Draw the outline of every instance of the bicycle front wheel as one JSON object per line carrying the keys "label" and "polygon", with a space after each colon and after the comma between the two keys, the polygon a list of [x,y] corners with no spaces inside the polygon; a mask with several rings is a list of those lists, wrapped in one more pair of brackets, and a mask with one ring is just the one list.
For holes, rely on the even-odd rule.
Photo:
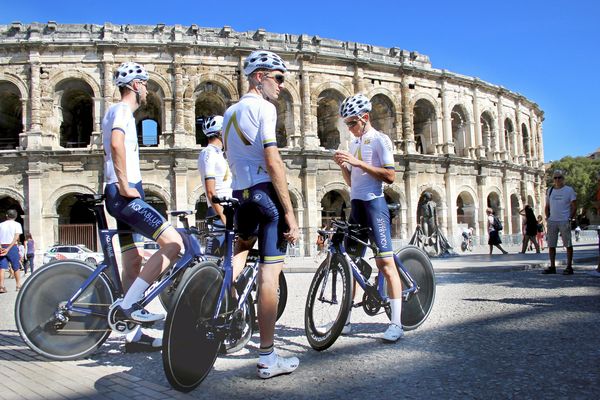
{"label": "bicycle front wheel", "polygon": [[216,358],[221,342],[208,326],[212,320],[223,281],[223,274],[216,264],[210,261],[206,261],[192,268],[187,279],[180,284],[176,297],[166,319],[164,328],[162,357],[165,374],[169,382],[175,389],[185,392],[191,391],[201,383],[211,370]]}
{"label": "bicycle front wheel", "polygon": [[[400,250],[396,253],[405,269],[415,282],[419,289],[417,292],[410,295],[407,301],[403,301],[401,318],[402,324],[404,330],[412,330],[417,328],[426,320],[430,313],[434,303],[436,286],[434,269],[429,258],[421,249],[414,246],[407,246]],[[410,286],[407,281],[402,279],[403,290]]]}
{"label": "bicycle front wheel", "polygon": [[352,279],[350,266],[341,254],[333,254],[324,260],[316,272],[310,286],[305,308],[305,332],[310,345],[316,350],[321,351],[330,347],[340,335],[351,308],[352,296]]}
{"label": "bicycle front wheel", "polygon": [[68,261],[56,261],[44,266],[26,281],[18,294],[15,305],[15,319],[18,331],[25,342],[32,350],[45,357],[55,360],[71,360],[85,357],[97,350],[111,333],[107,317],[109,308],[113,301],[113,293],[106,277],[102,274],[78,296],[73,306],[88,310],[91,314],[83,314],[65,311],[61,313],[67,319],[61,323],[54,315],[75,294],[94,271],[94,267],[80,261]]}

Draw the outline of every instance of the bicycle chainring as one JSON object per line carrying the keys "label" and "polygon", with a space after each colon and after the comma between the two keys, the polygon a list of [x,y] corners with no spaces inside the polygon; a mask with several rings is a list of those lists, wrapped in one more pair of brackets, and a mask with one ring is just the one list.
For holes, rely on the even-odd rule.
{"label": "bicycle chainring", "polygon": [[122,299],[119,299],[112,304],[109,309],[108,316],[108,323],[110,327],[114,332],[125,335],[133,331],[137,326],[135,323],[121,320],[115,315],[118,309],[117,307],[122,301]]}
{"label": "bicycle chainring", "polygon": [[362,304],[362,306],[364,310],[367,315],[372,316],[376,315],[380,312],[381,306],[380,302],[376,299],[374,299],[371,295],[370,297],[366,291],[363,295]]}

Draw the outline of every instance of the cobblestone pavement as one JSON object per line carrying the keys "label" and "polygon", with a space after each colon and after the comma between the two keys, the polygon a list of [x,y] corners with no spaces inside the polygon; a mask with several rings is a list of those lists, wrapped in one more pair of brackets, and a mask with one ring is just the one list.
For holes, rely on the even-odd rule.
{"label": "cobblestone pavement", "polygon": [[52,362],[35,355],[21,340],[14,326],[14,281],[7,280],[9,293],[0,296],[0,375],[2,379],[0,399],[153,398],[199,398],[290,399],[311,398],[336,399],[371,398],[533,398],[600,399],[600,278],[588,273],[595,267],[596,263],[578,264],[575,276],[540,275],[539,270],[475,273],[439,273],[436,303],[428,321],[420,328],[407,334],[398,344],[384,344],[377,337],[386,327],[387,318],[383,315],[368,318],[361,309],[353,312],[353,334],[339,339],[330,349],[319,353],[310,348],[304,334],[303,319],[306,294],[312,275],[307,273],[287,274],[289,293],[288,306],[278,325],[276,345],[282,355],[297,355],[302,363],[295,373],[265,381],[254,378],[258,343],[256,334],[247,348],[238,353],[219,358],[213,370],[199,388],[186,395],[171,390],[164,375],[160,353],[146,354],[123,354],[122,338],[113,335],[91,359],[68,362]]}

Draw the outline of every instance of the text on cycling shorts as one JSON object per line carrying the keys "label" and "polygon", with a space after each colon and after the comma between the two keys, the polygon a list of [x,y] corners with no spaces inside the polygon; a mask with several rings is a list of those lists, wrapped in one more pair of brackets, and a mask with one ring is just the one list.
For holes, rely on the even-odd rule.
{"label": "text on cycling shorts", "polygon": [[[357,199],[351,200],[351,214],[349,220],[350,223],[370,227],[372,232],[369,236],[377,246],[379,251],[375,258],[384,258],[393,256],[393,250],[390,229],[390,216],[388,207],[384,197],[379,197],[366,201]],[[364,256],[365,246],[349,239],[346,244],[348,253],[357,256]],[[366,235],[361,238],[365,242]]]}

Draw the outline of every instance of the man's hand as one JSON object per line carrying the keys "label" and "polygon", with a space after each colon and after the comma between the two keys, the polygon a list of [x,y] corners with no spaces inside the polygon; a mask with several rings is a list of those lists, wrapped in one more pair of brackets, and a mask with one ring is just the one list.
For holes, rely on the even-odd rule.
{"label": "man's hand", "polygon": [[347,163],[352,166],[356,167],[360,167],[361,163],[361,161],[356,158],[350,153],[347,151],[341,150],[337,150],[334,156],[334,160],[337,164],[341,166],[345,163]]}
{"label": "man's hand", "polygon": [[5,248],[0,248],[0,256],[5,256],[8,252],[9,251]]}
{"label": "man's hand", "polygon": [[285,220],[289,228],[289,230],[283,234],[285,239],[290,243],[293,244],[297,242],[299,238],[299,228],[296,221],[295,217],[292,212],[291,214],[285,214]]}
{"label": "man's hand", "polygon": [[119,194],[124,197],[127,198],[141,198],[140,194],[136,188],[126,187],[119,186]]}

